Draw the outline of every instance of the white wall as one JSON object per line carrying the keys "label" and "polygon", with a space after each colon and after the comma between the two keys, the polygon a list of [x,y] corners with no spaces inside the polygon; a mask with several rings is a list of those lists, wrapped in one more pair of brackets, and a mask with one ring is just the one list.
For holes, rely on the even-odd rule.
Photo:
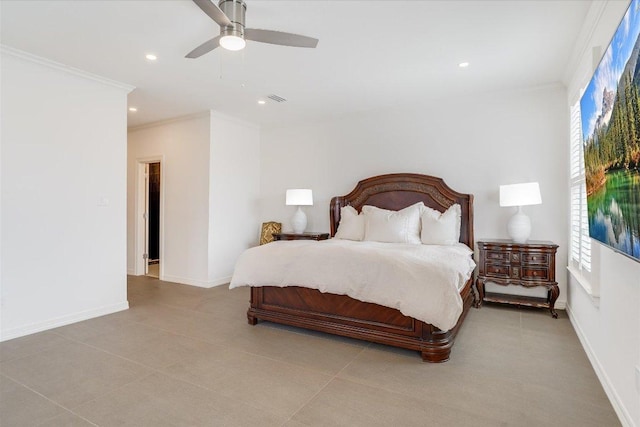
{"label": "white wall", "polygon": [[1,68],[1,138],[2,142],[1,169],[2,242],[1,277],[1,341],[127,308],[126,281],[126,215],[126,95],[131,88],[11,49],[3,48]]}
{"label": "white wall", "polygon": [[219,113],[211,113],[210,197],[209,254],[209,280],[212,285],[229,283],[237,257],[246,249],[257,244],[259,231],[258,207],[260,170],[260,146],[259,127]]}
{"label": "white wall", "polygon": [[243,250],[256,243],[259,230],[257,215],[257,204],[259,188],[259,127],[218,113],[208,111],[198,115],[137,128],[129,132],[128,159],[128,265],[130,274],[144,274],[140,256],[144,235],[140,225],[136,236],[136,200],[140,198],[138,164],[151,158],[162,158],[161,205],[161,245],[160,278],[169,281],[205,287],[220,285],[230,281],[236,259]]}
{"label": "white wall", "polygon": [[136,270],[136,243],[141,247],[144,236],[140,228],[137,237],[135,232],[136,216],[136,197],[139,193],[138,164],[148,158],[163,158],[161,169],[161,196],[162,214],[160,278],[164,280],[200,286],[208,286],[209,169],[210,141],[210,126],[209,113],[131,130],[128,135],[127,208],[127,263],[129,272],[135,274],[143,274],[139,262]]}
{"label": "white wall", "polygon": [[[607,393],[624,425],[631,426],[640,426],[640,391],[635,384],[635,369],[640,366],[640,263],[614,252],[602,244],[592,241],[592,280],[599,282],[600,298],[593,299],[580,284],[579,279],[569,274],[568,305],[567,309],[573,324]],[[592,47],[599,46],[605,50],[629,3],[613,1],[593,3],[581,37],[576,44],[576,59],[569,71],[568,104],[573,105],[579,98],[581,89],[587,85],[599,58],[592,57]],[[564,150],[570,150],[567,142]]]}
{"label": "white wall", "polygon": [[568,134],[565,90],[560,85],[515,92],[487,94],[453,99],[407,109],[393,109],[350,115],[339,120],[285,127],[265,128],[261,134],[261,220],[279,220],[287,229],[294,208],[285,206],[284,197],[286,188],[312,188],[314,193],[314,207],[305,207],[308,217],[308,230],[329,231],[329,203],[332,196],[343,195],[351,191],[359,180],[379,174],[399,172],[420,173],[442,177],[449,186],[460,192],[474,194],[475,226],[476,241],[483,238],[507,238],[506,223],[514,210],[498,207],[499,184],[540,181],[543,205],[524,207],[532,221],[532,239],[551,240],[560,245],[557,259],[560,296],[557,306],[563,307],[566,300],[566,281],[563,268],[567,258],[567,203],[567,153],[564,149]]}

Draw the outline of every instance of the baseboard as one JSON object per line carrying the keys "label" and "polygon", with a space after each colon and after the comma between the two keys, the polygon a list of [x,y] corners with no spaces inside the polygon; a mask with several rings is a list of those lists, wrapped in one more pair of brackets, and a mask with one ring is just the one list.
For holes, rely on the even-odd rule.
{"label": "baseboard", "polygon": [[210,287],[215,287],[229,284],[231,280],[231,276],[227,276],[229,277],[225,277],[217,279],[210,281]]}
{"label": "baseboard", "polygon": [[566,310],[572,325],[586,353],[597,376],[623,427],[637,427],[633,421],[631,416],[622,403],[622,402],[591,346],[584,333],[574,316],[568,304]]}
{"label": "baseboard", "polygon": [[204,288],[210,288],[230,283],[231,277],[226,277],[218,279],[207,281],[200,280],[196,279],[184,278],[183,277],[167,275],[166,274],[162,276],[161,280],[169,282],[189,285]]}
{"label": "baseboard", "polygon": [[130,270],[128,267],[127,271],[127,275],[135,275],[135,269],[131,268]]}
{"label": "baseboard", "polygon": [[129,309],[128,301],[124,301],[119,303],[100,307],[54,318],[46,321],[34,323],[24,326],[7,330],[0,333],[0,342],[40,332],[74,323],[85,320]]}

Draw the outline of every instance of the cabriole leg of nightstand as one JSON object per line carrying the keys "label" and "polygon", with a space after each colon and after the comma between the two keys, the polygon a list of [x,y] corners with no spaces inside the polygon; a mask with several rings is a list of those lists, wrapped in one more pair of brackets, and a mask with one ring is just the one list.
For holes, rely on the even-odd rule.
{"label": "cabriole leg of nightstand", "polygon": [[482,307],[482,305],[484,297],[484,281],[477,277],[476,282],[477,300],[475,301],[474,306],[478,309]]}
{"label": "cabriole leg of nightstand", "polygon": [[558,315],[554,307],[557,299],[559,295],[559,288],[557,284],[556,284],[549,286],[549,307],[552,317],[557,319]]}

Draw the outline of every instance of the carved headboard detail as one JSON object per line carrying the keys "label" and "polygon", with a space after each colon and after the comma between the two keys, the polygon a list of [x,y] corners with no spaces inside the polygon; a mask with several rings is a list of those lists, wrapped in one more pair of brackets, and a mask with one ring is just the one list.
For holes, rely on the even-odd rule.
{"label": "carved headboard detail", "polygon": [[455,203],[460,204],[462,213],[460,241],[473,249],[474,238],[473,233],[473,195],[459,193],[451,189],[441,178],[426,175],[398,173],[377,176],[360,181],[350,193],[344,196],[333,197],[330,204],[330,214],[331,236],[334,236],[340,221],[340,208],[350,205],[359,211],[365,205],[370,205],[389,210],[399,210],[421,201],[427,206],[437,210],[443,212]]}

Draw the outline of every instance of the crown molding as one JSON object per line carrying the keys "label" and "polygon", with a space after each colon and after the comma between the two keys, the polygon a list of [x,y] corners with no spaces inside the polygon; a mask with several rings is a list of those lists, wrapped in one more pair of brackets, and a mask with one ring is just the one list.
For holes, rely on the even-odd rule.
{"label": "crown molding", "polygon": [[255,123],[251,122],[214,110],[210,110],[211,116],[213,118],[219,118],[227,121],[232,122],[244,127],[250,128],[256,130],[260,130],[260,125]]}
{"label": "crown molding", "polygon": [[5,45],[0,44],[0,52],[4,54],[61,71],[90,80],[126,91],[128,93],[135,89],[135,86],[130,85],[114,80],[110,79],[76,68],[54,61]]}
{"label": "crown molding", "polygon": [[260,130],[260,125],[240,119],[236,117],[221,113],[214,110],[206,110],[201,112],[157,121],[128,128],[128,132],[133,132],[165,125],[178,122],[202,118],[206,117],[223,119],[237,124],[246,127],[256,130]]}
{"label": "crown molding", "polygon": [[204,111],[187,115],[161,120],[128,128],[128,132],[133,132],[165,125],[173,123],[191,120],[206,117],[210,117],[210,110]]}
{"label": "crown molding", "polygon": [[563,79],[566,85],[569,83],[581,61],[587,54],[591,54],[592,46],[591,41],[598,25],[601,20],[607,5],[607,1],[593,1],[588,11],[583,25],[574,44],[574,48],[571,56],[565,68]]}

